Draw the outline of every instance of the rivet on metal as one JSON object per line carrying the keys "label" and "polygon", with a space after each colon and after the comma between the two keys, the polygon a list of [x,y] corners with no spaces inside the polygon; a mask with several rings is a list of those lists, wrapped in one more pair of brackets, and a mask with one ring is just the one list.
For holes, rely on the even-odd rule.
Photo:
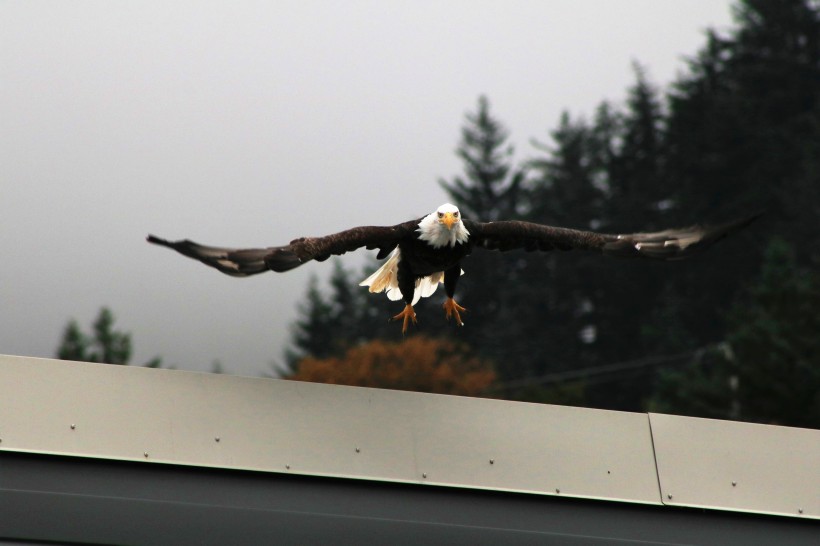
{"label": "rivet on metal", "polygon": [[731,482],[733,487],[735,487],[737,484],[737,482],[735,481],[733,481]]}
{"label": "rivet on metal", "polygon": [[149,457],[149,453],[148,452],[144,452],[144,457],[147,458]]}
{"label": "rivet on metal", "polygon": [[286,464],[285,467],[286,469],[290,469],[290,465],[288,464]]}
{"label": "rivet on metal", "polygon": [[494,464],[494,459],[489,459],[489,464],[492,464],[490,465]]}
{"label": "rivet on metal", "polygon": [[607,473],[608,475],[612,473],[611,472],[610,470],[607,470]]}
{"label": "rivet on metal", "polygon": [[427,478],[427,474],[425,473],[423,473],[422,476],[423,478]]}
{"label": "rivet on metal", "polygon": [[72,423],[70,426],[71,429],[74,430],[76,429],[76,425]]}
{"label": "rivet on metal", "polygon": [[556,494],[560,494],[560,489],[558,488],[555,489]]}
{"label": "rivet on metal", "polygon": [[215,437],[215,442],[220,442],[221,438],[219,437]]}
{"label": "rivet on metal", "polygon": [[359,447],[355,447],[355,451],[356,453],[360,453],[360,449]]}
{"label": "rivet on metal", "polygon": [[668,494],[667,497],[670,501],[673,497],[673,495],[672,494]]}
{"label": "rivet on metal", "polygon": [[798,513],[802,514],[803,513],[803,509],[801,508],[799,508],[798,511]]}

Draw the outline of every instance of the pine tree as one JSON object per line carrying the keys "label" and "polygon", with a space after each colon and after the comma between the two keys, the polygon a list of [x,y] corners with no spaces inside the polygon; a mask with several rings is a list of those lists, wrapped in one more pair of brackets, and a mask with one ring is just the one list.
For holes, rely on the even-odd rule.
{"label": "pine tree", "polygon": [[[643,68],[636,64],[634,68],[636,81],[627,94],[626,109],[619,111],[606,104],[599,107],[590,148],[603,198],[597,217],[599,230],[611,233],[643,231],[668,227],[667,212],[670,190],[663,172],[665,148],[663,129],[664,117],[658,91],[649,81]],[[595,329],[595,339],[590,348],[595,354],[594,361],[603,364],[639,358],[656,352],[657,347],[649,347],[644,336],[644,329],[656,319],[655,314],[663,296],[669,264],[646,261],[611,260],[604,264],[598,261],[590,265],[590,274],[584,278],[590,309],[590,320]],[[651,375],[641,376],[633,374],[624,377],[622,381],[596,385],[588,390],[589,403],[597,406],[634,411],[640,409],[641,400],[651,391]]]}
{"label": "pine tree", "polygon": [[604,227],[610,232],[625,232],[635,230],[638,222],[640,229],[652,230],[664,227],[664,213],[671,189],[664,180],[662,169],[664,157],[663,127],[664,119],[657,90],[648,80],[645,69],[636,63],[632,66],[636,77],[636,83],[628,90],[626,111],[618,117],[617,131],[615,135],[618,144],[609,144],[610,155],[605,164],[606,169],[607,207]]}
{"label": "pine tree", "polygon": [[798,263],[807,264],[820,253],[813,226],[820,210],[820,173],[817,168],[820,149],[820,11],[815,3],[804,0],[786,0],[779,2],[748,0],[739,3],[735,11],[738,28],[726,37],[710,32],[705,46],[689,64],[689,72],[678,80],[670,94],[667,139],[666,177],[676,189],[670,211],[675,224],[698,220],[717,221],[765,210],[764,222],[722,243],[720,249],[673,272],[675,293],[687,304],[680,309],[679,322],[700,345],[721,340],[726,332],[722,314],[732,304],[739,282],[756,270],[762,259],[763,246],[754,242],[761,232],[777,233],[794,243]]}
{"label": "pine tree", "polygon": [[456,202],[464,216],[483,221],[492,221],[516,217],[522,204],[522,183],[525,178],[524,170],[515,168],[512,163],[513,147],[507,143],[509,133],[502,123],[491,114],[489,102],[485,96],[480,96],[476,112],[466,114],[467,123],[462,127],[461,140],[456,152],[463,162],[466,178],[459,176],[454,177],[452,181],[441,180],[440,183]]}
{"label": "pine tree", "polygon": [[343,267],[340,260],[334,260],[327,294],[320,290],[318,277],[311,276],[304,301],[298,308],[299,317],[291,327],[291,344],[285,351],[285,368],[292,372],[303,358],[323,359],[342,356],[351,348],[375,339],[400,340],[402,336],[400,329],[388,321],[395,313],[390,301],[382,294],[370,294],[365,288],[358,286],[358,280],[367,276],[381,264],[371,259],[359,277]]}
{"label": "pine tree", "polygon": [[580,229],[596,229],[600,227],[604,195],[603,188],[599,182],[602,173],[596,160],[598,147],[592,130],[584,120],[572,120],[568,112],[563,112],[558,127],[550,135],[553,145],[534,142],[535,147],[544,152],[546,157],[533,160],[528,164],[534,172],[530,208],[527,217],[532,221],[562,226],[573,226]]}
{"label": "pine tree", "polygon": [[749,291],[745,302],[735,307],[729,317],[729,332],[727,340],[733,351],[733,361],[739,380],[739,398],[741,415],[744,419],[793,425],[820,427],[820,339],[817,334],[820,330],[820,276],[814,268],[803,268],[798,266],[793,248],[783,240],[775,239],[767,247],[764,264],[757,282]]}
{"label": "pine tree", "polygon": [[[338,307],[320,291],[317,276],[311,275],[305,299],[298,307],[299,317],[291,327],[291,346],[285,351],[285,358],[288,369],[293,370],[298,361],[307,356],[318,358],[325,358],[336,355],[344,351],[346,347],[346,339],[340,335],[344,322]],[[344,271],[338,262],[334,260],[334,277],[344,276]]]}
{"label": "pine tree", "polygon": [[[93,330],[90,335],[84,334],[76,320],[71,319],[65,329],[56,353],[57,358],[64,360],[95,362],[113,364],[128,364],[132,354],[131,334],[114,329],[115,317],[108,307],[102,307],[93,325]],[[144,365],[148,367],[158,368],[162,366],[160,357],[155,357]]]}
{"label": "pine tree", "polygon": [[[524,252],[495,253],[475,252],[462,264],[467,274],[459,284],[459,301],[468,308],[465,327],[444,331],[469,342],[482,355],[495,361],[501,379],[516,379],[566,367],[612,363],[650,355],[676,353],[729,340],[730,352],[707,351],[682,375],[668,369],[658,391],[673,401],[670,384],[685,394],[697,414],[734,415],[765,421],[764,411],[753,414],[744,392],[768,393],[751,378],[741,377],[725,354],[741,355],[754,336],[743,335],[738,312],[733,312],[727,326],[726,313],[737,299],[739,287],[758,270],[763,259],[762,232],[778,233],[793,245],[795,266],[801,270],[820,262],[820,243],[815,233],[820,204],[820,8],[813,0],[742,0],[736,9],[737,29],[725,36],[710,30],[704,45],[663,101],[639,66],[623,110],[602,103],[590,124],[563,117],[543,158],[516,167],[506,129],[490,112],[489,101],[482,96],[475,112],[468,113],[457,153],[464,163],[464,174],[442,184],[467,218],[479,220],[520,219],[606,231],[628,231],[721,221],[766,209],[766,220],[726,240],[703,256],[674,264],[609,260],[579,253],[524,256]],[[573,390],[573,401],[581,397],[596,406],[638,410],[648,393],[647,375],[627,377],[621,384]],[[769,311],[766,319],[755,320],[754,335],[764,337],[793,314]],[[374,311],[372,298],[351,316],[361,323],[380,314],[387,333],[389,311]],[[363,341],[374,328],[363,328],[346,334]],[[332,309],[336,300],[347,298],[339,286],[338,298],[323,299]],[[795,365],[802,375],[811,385],[811,375],[803,365]],[[794,398],[809,406],[814,403],[801,394]],[[773,375],[768,375],[768,386],[778,385]],[[390,303],[378,297],[376,306]]]}
{"label": "pine tree", "polygon": [[[518,326],[523,340],[528,340],[524,361],[529,364],[525,369],[527,375],[538,375],[591,363],[594,359],[591,349],[595,339],[594,308],[595,264],[599,257],[579,252],[554,252],[526,256],[520,277],[513,287],[518,291],[519,307]],[[547,156],[529,162],[532,173],[531,208],[526,218],[534,222],[586,229],[599,227],[604,194],[596,182],[600,174],[594,161],[596,150],[592,131],[583,120],[572,120],[568,113],[564,113],[556,130],[551,133],[552,145],[535,143]],[[559,390],[541,390],[548,402]]]}
{"label": "pine tree", "polygon": [[[523,184],[526,176],[525,168],[516,168],[512,161],[513,148],[508,142],[509,135],[502,123],[491,114],[488,99],[480,96],[476,112],[467,114],[457,152],[464,165],[464,175],[440,183],[459,207],[464,217],[480,221],[518,218],[525,204]],[[498,363],[498,371],[502,376],[515,377],[520,374],[527,352],[525,347],[518,343],[522,337],[516,333],[520,309],[519,301],[510,291],[522,266],[519,252],[499,254],[477,250],[461,264],[466,273],[459,283],[457,299],[468,309],[463,316],[466,326],[457,330],[450,329],[448,335],[457,335],[482,354]]]}
{"label": "pine tree", "polygon": [[820,328],[820,276],[816,269],[799,267],[793,249],[782,240],[775,239],[768,246],[760,275],[730,312],[728,337],[721,350],[710,353],[684,370],[666,372],[660,376],[658,392],[649,405],[652,410],[718,418],[730,418],[787,425],[820,428],[820,338],[816,335]]}

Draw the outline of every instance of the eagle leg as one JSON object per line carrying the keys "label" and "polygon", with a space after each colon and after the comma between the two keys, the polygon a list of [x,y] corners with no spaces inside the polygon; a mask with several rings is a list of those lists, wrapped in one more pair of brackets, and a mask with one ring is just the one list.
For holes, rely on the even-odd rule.
{"label": "eagle leg", "polygon": [[463,326],[463,322],[460,315],[460,312],[464,312],[467,310],[458,304],[456,302],[452,297],[448,297],[443,305],[445,312],[446,317],[448,320],[453,316],[459,326]]}
{"label": "eagle leg", "polygon": [[407,303],[402,312],[392,317],[392,320],[396,320],[403,319],[402,333],[405,334],[407,331],[409,323],[412,321],[413,324],[417,324],[416,315],[412,305]]}

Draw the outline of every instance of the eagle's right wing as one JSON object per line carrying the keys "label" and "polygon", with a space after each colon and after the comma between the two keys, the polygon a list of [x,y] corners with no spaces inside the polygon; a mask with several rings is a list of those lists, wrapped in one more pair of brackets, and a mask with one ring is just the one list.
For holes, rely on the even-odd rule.
{"label": "eagle's right wing", "polygon": [[395,248],[402,239],[412,235],[418,224],[419,219],[392,226],[365,226],[352,228],[341,232],[321,237],[305,237],[293,240],[287,246],[260,248],[233,248],[205,246],[189,240],[170,241],[151,235],[146,238],[148,242],[170,248],[184,255],[197,260],[222,272],[232,276],[243,277],[260,273],[270,270],[282,272],[295,268],[311,260],[324,261],[332,255],[339,255],[364,247],[368,249],[379,249],[378,258],[384,258]]}

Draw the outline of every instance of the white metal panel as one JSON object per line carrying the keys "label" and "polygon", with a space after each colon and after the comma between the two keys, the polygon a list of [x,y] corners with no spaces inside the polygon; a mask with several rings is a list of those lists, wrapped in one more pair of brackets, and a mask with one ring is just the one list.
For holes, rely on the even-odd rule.
{"label": "white metal panel", "polygon": [[815,430],[655,414],[650,414],[650,419],[663,501],[667,504],[815,518],[820,518],[820,430]]}
{"label": "white metal panel", "polygon": [[0,356],[0,449],[192,465],[435,484],[472,488],[504,490],[661,504],[647,415],[588,409],[220,375],[18,357]]}

